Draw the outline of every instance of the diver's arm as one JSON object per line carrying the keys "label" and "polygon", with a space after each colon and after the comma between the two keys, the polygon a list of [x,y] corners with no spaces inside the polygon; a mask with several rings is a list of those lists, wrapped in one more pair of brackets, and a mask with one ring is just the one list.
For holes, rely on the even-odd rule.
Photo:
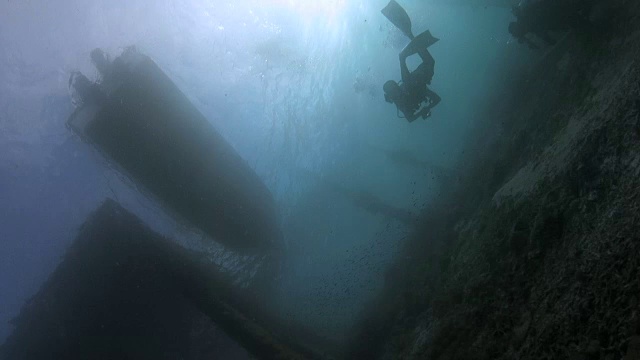
{"label": "diver's arm", "polygon": [[429,107],[426,107],[422,108],[418,115],[422,117],[422,119],[426,119],[430,117],[431,117],[431,112]]}
{"label": "diver's arm", "polygon": [[404,118],[398,113],[403,113],[401,114],[405,116],[403,117],[409,121],[407,122],[412,122],[417,119],[420,115],[420,113],[416,114],[412,111],[406,111],[402,110],[396,103],[396,106],[397,114],[399,118]]}
{"label": "diver's arm", "polygon": [[422,119],[426,119],[431,116],[431,109],[438,105],[441,101],[441,99],[439,95],[433,91],[428,88],[426,90],[427,99],[428,103],[427,106],[423,107],[416,115],[416,117],[422,117]]}
{"label": "diver's arm", "polygon": [[428,88],[426,90],[427,97],[429,98],[429,103],[428,108],[431,109],[438,105],[441,101],[441,97],[435,92]]}
{"label": "diver's arm", "polygon": [[409,112],[409,114],[406,114],[405,112],[405,117],[409,123],[413,122],[421,116],[421,113],[414,114],[413,112]]}
{"label": "diver's arm", "polygon": [[419,118],[421,114],[411,114],[411,116],[404,116],[406,117],[408,122],[412,123],[413,122],[418,118]]}

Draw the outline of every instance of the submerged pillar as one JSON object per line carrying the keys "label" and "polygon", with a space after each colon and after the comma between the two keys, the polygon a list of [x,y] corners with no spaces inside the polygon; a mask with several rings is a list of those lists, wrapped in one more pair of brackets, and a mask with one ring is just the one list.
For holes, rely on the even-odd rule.
{"label": "submerged pillar", "polygon": [[14,331],[0,348],[0,359],[22,360],[61,359],[168,359],[249,358],[247,351],[258,359],[314,359],[324,357],[302,344],[305,330],[271,316],[259,297],[248,296],[251,292],[233,286],[233,276],[217,267],[206,254],[186,249],[149,229],[139,219],[112,200],[107,200],[82,226],[77,237],[58,266],[34,297],[27,301],[17,318],[13,320]]}

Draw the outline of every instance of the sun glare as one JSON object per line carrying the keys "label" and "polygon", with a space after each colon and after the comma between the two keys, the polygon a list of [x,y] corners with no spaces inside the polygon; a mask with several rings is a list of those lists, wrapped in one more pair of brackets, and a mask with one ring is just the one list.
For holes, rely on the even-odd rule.
{"label": "sun glare", "polygon": [[291,10],[300,16],[306,22],[310,23],[318,21],[330,24],[335,23],[343,12],[346,6],[346,0],[270,0],[268,1],[260,1],[261,4],[278,8],[283,8]]}

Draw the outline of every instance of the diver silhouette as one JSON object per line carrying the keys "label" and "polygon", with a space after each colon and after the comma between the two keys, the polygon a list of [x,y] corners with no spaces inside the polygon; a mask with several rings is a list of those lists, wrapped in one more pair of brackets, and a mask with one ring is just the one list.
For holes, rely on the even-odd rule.
{"label": "diver silhouette", "polygon": [[[407,13],[395,0],[391,0],[387,6],[382,10],[383,15],[412,40],[399,54],[399,58],[402,81],[399,83],[393,80],[387,81],[383,87],[385,101],[395,104],[398,111],[403,113],[404,117],[411,123],[419,117],[425,119],[431,116],[431,109],[437,105],[441,100],[440,96],[429,88],[434,72],[435,61],[427,48],[435,43],[440,39],[434,38],[428,29],[417,36],[413,36],[411,21]],[[413,71],[409,71],[405,60],[413,54],[418,54],[423,62]]]}

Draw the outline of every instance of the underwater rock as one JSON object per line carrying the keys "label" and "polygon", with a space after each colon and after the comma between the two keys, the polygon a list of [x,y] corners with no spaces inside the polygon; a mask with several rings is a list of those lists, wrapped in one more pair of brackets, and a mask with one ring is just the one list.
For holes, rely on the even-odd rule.
{"label": "underwater rock", "polygon": [[[489,104],[488,128],[500,123],[506,132],[482,153],[470,145],[467,174],[461,177],[461,184],[441,196],[447,198],[427,211],[418,229],[399,256],[406,273],[404,282],[389,281],[376,304],[390,312],[389,316],[377,315],[383,325],[363,332],[354,348],[375,358],[375,351],[366,352],[369,336],[376,338],[376,350],[385,354],[381,358],[428,359],[640,359],[640,327],[638,301],[640,297],[640,243],[638,239],[640,189],[637,128],[640,73],[637,60],[640,56],[640,3],[620,0],[611,0],[611,6],[617,8],[616,26],[585,40],[584,34],[568,34],[547,52],[517,83],[511,84],[514,96],[509,106]],[[415,319],[429,313],[429,323],[408,323],[397,314],[407,314],[410,308]],[[462,204],[462,211],[443,217],[440,208],[449,203]],[[429,328],[431,336],[424,338],[422,328]],[[431,265],[446,262],[447,267],[437,268]],[[394,300],[394,294],[404,293],[403,299]],[[417,342],[422,351],[414,352]]]}
{"label": "underwater rock", "polygon": [[627,346],[627,352],[624,358],[624,360],[640,360],[640,336],[633,336],[629,341],[628,345]]}

